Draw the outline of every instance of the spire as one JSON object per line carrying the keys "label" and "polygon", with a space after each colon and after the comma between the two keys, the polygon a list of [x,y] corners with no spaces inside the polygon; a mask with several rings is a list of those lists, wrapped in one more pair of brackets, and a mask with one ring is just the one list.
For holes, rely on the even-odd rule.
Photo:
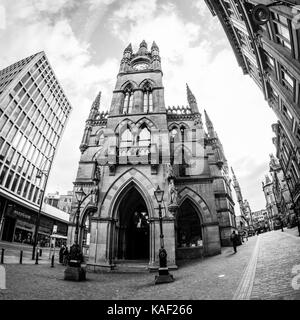
{"label": "spire", "polygon": [[131,42],[126,48],[124,51],[124,53],[128,53],[126,52],[132,53],[133,52]]}
{"label": "spire", "polygon": [[143,47],[147,49],[147,44],[145,40],[143,40],[140,45],[140,49],[141,48]]}
{"label": "spire", "polygon": [[215,133],[213,124],[208,115],[206,111],[207,110],[204,110],[205,116],[206,125],[208,132],[209,137],[211,138],[215,138]]}
{"label": "spire", "polygon": [[188,103],[191,109],[192,113],[199,113],[199,112],[196,99],[194,95],[190,89],[187,83],[186,85],[187,93],[187,97]]}
{"label": "spire", "polygon": [[98,112],[99,112],[101,96],[101,91],[100,91],[94,101],[92,105],[89,117],[89,119],[93,119]]}
{"label": "spire", "polygon": [[141,56],[146,55],[148,52],[147,48],[147,44],[144,39],[141,43],[138,51],[137,54]]}
{"label": "spire", "polygon": [[215,128],[213,126],[213,124],[208,115],[206,111],[207,110],[204,110],[206,123],[208,129],[209,128],[213,128],[211,129]]}
{"label": "spire", "polygon": [[159,51],[159,49],[156,43],[155,42],[154,40],[151,47],[151,51],[155,51],[153,50]]}
{"label": "spire", "polygon": [[187,92],[187,96],[188,102],[190,105],[194,103],[196,103],[196,101],[195,97],[191,91],[188,85],[189,84],[186,84]]}
{"label": "spire", "polygon": [[271,183],[271,181],[269,175],[265,175],[265,184],[267,184]]}
{"label": "spire", "polygon": [[233,179],[236,180],[236,178],[233,168],[231,166],[231,171],[233,175]]}

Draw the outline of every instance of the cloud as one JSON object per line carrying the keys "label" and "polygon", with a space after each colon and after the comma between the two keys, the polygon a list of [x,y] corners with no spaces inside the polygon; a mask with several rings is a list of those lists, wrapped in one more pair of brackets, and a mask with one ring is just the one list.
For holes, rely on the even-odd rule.
{"label": "cloud", "polygon": [[[73,106],[73,110],[56,155],[49,181],[49,189],[57,189],[63,192],[72,188],[72,183],[76,174],[76,166],[80,156],[79,147],[86,118],[93,100],[97,92],[102,88],[105,94],[104,105],[108,106],[110,95],[106,87],[113,86],[112,79],[120,63],[115,58],[108,57],[99,66],[91,62],[90,44],[79,39],[74,33],[69,20],[65,15],[59,16],[51,20],[48,15],[57,12],[62,9],[73,5],[71,1],[57,1],[55,9],[50,3],[46,18],[43,14],[46,2],[33,2],[32,6],[29,1],[19,1],[16,5],[6,1],[7,16],[9,23],[5,32],[0,32],[0,41],[6,45],[6,50],[1,52],[0,65],[4,67],[19,60],[38,52],[44,50],[61,84]],[[81,130],[74,130],[74,128],[81,128]],[[72,170],[65,170],[71,166]]]}
{"label": "cloud", "polygon": [[[266,204],[261,189],[261,179],[264,175],[264,165],[267,171],[268,154],[273,151],[271,124],[277,120],[272,111],[264,100],[263,96],[250,77],[243,75],[217,18],[213,18],[202,0],[194,1],[185,5],[194,8],[193,14],[186,15],[178,9],[178,1],[163,2],[155,0],[83,0],[79,2],[74,0],[40,1],[21,0],[17,1],[5,0],[7,23],[7,29],[0,32],[0,41],[6,45],[0,56],[0,65],[4,66],[44,49],[57,76],[74,108],[56,156],[49,182],[49,190],[64,192],[71,188],[77,172],[78,161],[80,156],[79,147],[86,119],[97,91],[102,90],[102,109],[109,109],[122,52],[130,41],[136,50],[140,42],[145,38],[149,47],[154,39],[160,48],[164,78],[166,105],[187,105],[185,83],[187,82],[195,95],[201,112],[206,108],[223,144],[226,157],[233,167],[240,182],[244,197],[248,199],[252,208],[260,209]],[[98,36],[106,39],[105,44],[99,40]],[[103,58],[98,60],[99,53]]]}

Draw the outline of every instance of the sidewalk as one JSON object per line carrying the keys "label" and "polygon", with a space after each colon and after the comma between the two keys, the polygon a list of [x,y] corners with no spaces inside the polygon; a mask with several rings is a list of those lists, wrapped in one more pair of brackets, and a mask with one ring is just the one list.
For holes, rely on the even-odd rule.
{"label": "sidewalk", "polygon": [[294,236],[298,238],[300,238],[299,236],[298,227],[296,227],[292,228],[288,229],[290,228],[284,228],[284,232],[286,232],[286,233]]}
{"label": "sidewalk", "polygon": [[[0,256],[2,252],[2,249],[4,249],[4,264],[19,264],[21,251],[23,251],[23,264],[35,264],[35,260],[32,260],[32,254],[33,246],[25,244],[17,243],[12,243],[8,242],[0,241]],[[39,263],[43,264],[47,264],[51,263],[50,257],[51,259],[52,253],[50,256],[50,248],[41,248],[42,250],[42,256],[39,256]],[[55,260],[58,261],[59,253],[59,248],[55,248]]]}
{"label": "sidewalk", "polygon": [[71,300],[76,299],[91,300],[129,300],[133,299],[142,300],[150,300],[155,299],[164,300],[168,299],[181,300],[207,300],[212,299],[231,300],[237,288],[243,273],[249,261],[258,237],[251,237],[248,242],[238,247],[238,253],[234,254],[232,248],[222,248],[222,254],[215,256],[181,263],[178,270],[171,271],[175,279],[173,283],[158,285],[154,284],[156,273],[116,273],[88,273],[86,282],[63,281],[65,267],[57,264],[52,268],[48,265],[17,265],[9,264],[5,265],[7,276],[7,290],[0,292],[0,299],[36,299]]}

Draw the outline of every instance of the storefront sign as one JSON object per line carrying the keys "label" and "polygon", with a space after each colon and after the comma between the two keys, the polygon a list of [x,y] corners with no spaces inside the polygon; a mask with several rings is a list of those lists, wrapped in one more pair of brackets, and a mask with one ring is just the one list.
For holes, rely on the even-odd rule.
{"label": "storefront sign", "polygon": [[29,231],[33,231],[35,228],[35,226],[31,224],[27,223],[23,221],[18,220],[16,223],[16,228],[24,229]]}

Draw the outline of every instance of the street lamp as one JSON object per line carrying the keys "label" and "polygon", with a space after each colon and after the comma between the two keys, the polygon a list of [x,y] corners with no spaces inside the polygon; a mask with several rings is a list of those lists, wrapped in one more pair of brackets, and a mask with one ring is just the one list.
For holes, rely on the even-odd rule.
{"label": "street lamp", "polygon": [[154,192],[154,193],[156,200],[159,206],[159,212],[160,234],[160,247],[161,247],[159,251],[159,275],[155,277],[155,284],[167,283],[175,281],[174,280],[173,275],[170,274],[167,265],[167,252],[164,247],[164,239],[163,230],[162,219],[163,221],[162,212],[162,204],[164,193],[164,191],[160,189],[159,185]]}
{"label": "street lamp", "polygon": [[35,258],[36,249],[38,241],[38,234],[40,223],[40,219],[42,207],[44,199],[45,192],[48,180],[49,174],[51,168],[53,156],[47,160],[50,160],[50,166],[48,170],[41,170],[39,169],[36,175],[36,179],[37,179],[41,180],[43,175],[45,175],[46,178],[45,179],[44,187],[42,189],[40,202],[38,214],[36,221],[35,231],[34,238],[33,248],[32,253],[32,260],[36,259]]}
{"label": "street lamp", "polygon": [[294,5],[294,4],[288,1],[276,1],[267,5],[261,4],[256,5],[253,9],[251,15],[252,13],[252,17],[255,23],[259,25],[263,25],[267,23],[270,19],[271,14],[269,8],[269,7],[283,5]]}

